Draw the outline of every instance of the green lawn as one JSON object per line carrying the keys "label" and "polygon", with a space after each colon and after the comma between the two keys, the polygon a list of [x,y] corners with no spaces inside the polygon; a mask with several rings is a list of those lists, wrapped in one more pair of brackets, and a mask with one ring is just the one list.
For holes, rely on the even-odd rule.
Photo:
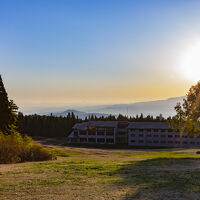
{"label": "green lawn", "polygon": [[200,199],[200,156],[195,153],[198,149],[145,150],[109,150],[86,148],[79,148],[52,146],[47,147],[56,155],[58,159],[53,161],[15,164],[11,165],[0,165],[0,199],[53,199],[58,200],[67,199],[79,200],[97,199],[95,200],[120,199],[124,200],[127,199],[165,200],[182,199]]}

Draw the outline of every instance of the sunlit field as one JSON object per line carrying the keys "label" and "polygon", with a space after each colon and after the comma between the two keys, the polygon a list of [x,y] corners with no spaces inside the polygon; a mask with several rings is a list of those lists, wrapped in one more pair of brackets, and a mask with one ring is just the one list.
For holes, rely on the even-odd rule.
{"label": "sunlit field", "polygon": [[72,200],[93,199],[99,200],[108,199],[122,199],[120,200],[131,199],[165,200],[172,199],[200,199],[200,156],[195,152],[199,149],[170,149],[154,150],[130,149],[126,150],[114,149],[79,148],[75,147],[70,147],[48,144],[47,147],[57,156],[57,160],[41,162],[27,163],[0,165],[0,199],[53,199],[57,200],[68,199]]}

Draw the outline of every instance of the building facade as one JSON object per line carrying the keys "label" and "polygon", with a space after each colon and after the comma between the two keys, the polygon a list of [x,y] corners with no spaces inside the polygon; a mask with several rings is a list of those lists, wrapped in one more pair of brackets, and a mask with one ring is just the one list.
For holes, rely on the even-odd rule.
{"label": "building facade", "polygon": [[68,137],[69,143],[74,143],[97,144],[108,144],[125,145],[139,147],[177,147],[196,146],[200,145],[200,136],[193,137],[189,137],[187,133],[180,134],[179,130],[175,131],[168,126],[168,123],[164,122],[137,122],[115,121],[90,121],[88,122],[78,123],[73,127],[73,131]]}
{"label": "building facade", "polygon": [[77,123],[73,128],[73,129],[72,133],[68,137],[70,142],[73,143],[80,143],[99,144],[116,144],[117,124],[118,126],[117,122],[107,121],[88,121],[90,122]]}
{"label": "building facade", "polygon": [[180,133],[179,130],[176,131],[172,129],[168,126],[168,123],[162,122],[134,122],[129,124],[128,129],[128,145],[135,146],[159,147],[179,147],[192,146],[196,146],[200,145],[200,138],[199,136],[193,137],[189,137],[187,133]]}

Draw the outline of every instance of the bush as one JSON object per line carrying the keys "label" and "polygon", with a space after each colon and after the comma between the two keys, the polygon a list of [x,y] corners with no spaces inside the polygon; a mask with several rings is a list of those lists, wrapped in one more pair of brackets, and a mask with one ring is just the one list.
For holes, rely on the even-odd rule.
{"label": "bush", "polygon": [[0,133],[0,164],[7,163],[13,163],[31,161],[38,161],[51,160],[53,159],[53,155],[46,149],[40,145],[38,144],[34,144],[31,138],[26,136],[27,137],[22,137],[19,133],[15,132],[10,135],[5,135],[2,133]]}

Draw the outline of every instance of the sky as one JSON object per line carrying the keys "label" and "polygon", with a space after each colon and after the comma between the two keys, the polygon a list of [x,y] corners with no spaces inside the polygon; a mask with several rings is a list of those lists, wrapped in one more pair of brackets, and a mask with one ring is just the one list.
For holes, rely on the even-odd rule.
{"label": "sky", "polygon": [[191,85],[196,83],[200,74],[200,11],[200,1],[196,0],[161,0],[58,0],[0,0],[0,70],[9,96],[22,108],[33,106],[90,105],[104,104],[127,103],[146,101],[182,96],[186,94]]}

